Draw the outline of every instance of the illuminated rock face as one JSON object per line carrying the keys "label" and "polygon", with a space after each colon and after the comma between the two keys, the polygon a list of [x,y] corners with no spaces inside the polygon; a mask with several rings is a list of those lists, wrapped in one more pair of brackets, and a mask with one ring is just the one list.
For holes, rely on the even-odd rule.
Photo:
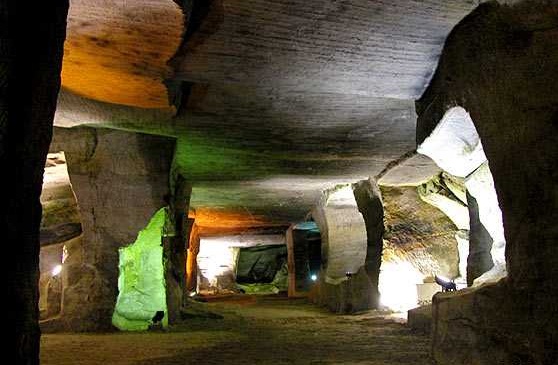
{"label": "illuminated rock face", "polygon": [[183,18],[181,9],[171,0],[140,0],[132,1],[102,0],[93,2],[86,0],[73,0],[68,14],[68,37],[65,44],[65,52],[62,73],[62,85],[70,91],[94,100],[117,104],[146,108],[169,108],[166,89],[163,80],[171,74],[166,63],[174,54],[180,43],[183,30]]}
{"label": "illuminated rock face", "polygon": [[[320,230],[322,246],[322,269],[319,276],[319,283],[314,289],[313,297],[317,303],[326,306],[332,311],[340,313],[346,313],[378,307],[378,269],[382,246],[381,239],[383,232],[383,216],[381,200],[377,186],[371,181],[364,181],[354,185],[341,186],[325,192],[318,206],[312,211],[312,215]],[[355,191],[358,198],[358,206]]]}
{"label": "illuminated rock face", "polygon": [[65,151],[70,178],[78,201],[84,232],[82,240],[68,247],[68,257],[64,265],[66,281],[64,287],[62,313],[59,323],[49,323],[48,328],[80,331],[111,328],[111,320],[117,296],[118,270],[118,249],[135,241],[137,235],[149,222],[153,214],[165,204],[163,197],[169,192],[169,174],[174,148],[175,139],[111,130],[98,130],[91,128],[78,128],[70,130],[56,129],[51,149]]}
{"label": "illuminated rock face", "polygon": [[165,207],[157,212],[146,227],[141,231],[133,244],[119,249],[119,262],[118,297],[111,322],[120,330],[147,330],[152,319],[158,311],[163,311],[165,315],[162,321],[164,327],[168,326],[168,320],[163,263],[162,232],[166,217],[166,211]]}
{"label": "illuminated rock face", "polygon": [[[204,293],[225,293],[238,292],[237,275],[246,283],[265,283],[270,284],[265,289],[277,290],[286,290],[286,282],[280,284],[280,288],[272,283],[277,273],[286,261],[286,244],[284,235],[270,234],[246,234],[240,235],[204,237],[200,238],[199,254],[197,254],[198,280],[197,291]],[[243,259],[239,257],[242,249],[253,249],[252,254],[248,253]],[[255,272],[251,272],[253,265],[258,265]]]}
{"label": "illuminated rock face", "polygon": [[444,212],[422,200],[417,187],[413,186],[380,186],[385,212],[386,231],[384,237],[384,243],[382,263],[380,270],[379,287],[382,305],[394,310],[403,311],[416,307],[418,302],[417,284],[422,284],[425,278],[436,274],[449,278],[456,278],[459,274],[459,257],[457,243],[455,237],[458,229]]}
{"label": "illuminated rock face", "polygon": [[[490,234],[493,241],[491,254],[494,266],[475,281],[477,285],[487,281],[496,281],[506,276],[505,249],[505,241],[502,215],[492,176],[480,138],[468,112],[463,107],[455,107],[448,110],[434,130],[419,146],[417,151],[428,156],[434,160],[440,168],[459,178],[464,178],[464,184],[467,192],[476,199],[480,221]],[[440,207],[451,217],[455,215],[453,209],[439,200],[430,202]],[[469,221],[457,222],[453,219],[461,229],[468,229]],[[465,213],[458,216],[469,218]]]}
{"label": "illuminated rock face", "polygon": [[435,360],[440,364],[553,364],[558,357],[558,317],[555,310],[558,297],[558,235],[554,224],[558,220],[555,159],[558,153],[556,116],[558,112],[558,84],[554,81],[558,70],[556,5],[545,1],[507,7],[491,3],[480,7],[456,27],[448,39],[436,73],[430,86],[417,104],[417,140],[422,143],[443,117],[449,105],[460,105],[468,111],[482,142],[492,175],[503,217],[506,252],[507,277],[494,284],[487,284],[461,292],[436,296],[433,305],[433,348]]}
{"label": "illuminated rock face", "polygon": [[43,207],[41,225],[41,246],[59,243],[76,237],[80,235],[82,231],[79,213],[76,199],[68,175],[65,158],[63,153],[52,153],[47,156],[47,163],[45,167],[45,172],[43,180],[43,187],[41,195],[41,203]]}

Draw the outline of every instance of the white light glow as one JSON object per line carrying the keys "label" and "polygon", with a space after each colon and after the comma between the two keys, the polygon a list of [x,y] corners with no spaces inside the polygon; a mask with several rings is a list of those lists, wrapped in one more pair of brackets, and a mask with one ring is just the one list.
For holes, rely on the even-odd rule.
{"label": "white light glow", "polygon": [[317,279],[317,275],[313,274],[312,276],[311,274],[311,279],[312,281],[316,281]]}
{"label": "white light glow", "polygon": [[52,272],[52,276],[56,276],[60,274],[62,270],[62,265],[57,265],[52,269],[51,274]]}
{"label": "white light glow", "polygon": [[402,261],[397,262],[383,262],[381,268],[379,279],[379,287],[381,304],[389,309],[394,311],[403,312],[418,306],[418,301],[417,284],[423,284],[424,275],[409,263]]}

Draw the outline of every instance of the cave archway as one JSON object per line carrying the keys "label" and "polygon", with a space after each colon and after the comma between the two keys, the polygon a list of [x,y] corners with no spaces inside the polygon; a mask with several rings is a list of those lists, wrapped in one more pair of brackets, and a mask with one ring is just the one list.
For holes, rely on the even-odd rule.
{"label": "cave archway", "polygon": [[[471,225],[469,231],[470,243],[467,267],[469,284],[490,281],[496,281],[506,276],[505,243],[503,220],[493,179],[488,160],[484,152],[481,140],[470,115],[463,107],[458,106],[448,109],[438,124],[431,133],[417,148],[418,152],[429,157],[443,170],[452,175],[463,179],[467,194]],[[479,266],[485,267],[488,260],[493,263],[487,272],[479,272]],[[479,238],[483,229],[490,235],[483,234],[484,239]],[[473,277],[470,273],[475,273],[479,277]],[[487,255],[479,254],[483,252]]]}

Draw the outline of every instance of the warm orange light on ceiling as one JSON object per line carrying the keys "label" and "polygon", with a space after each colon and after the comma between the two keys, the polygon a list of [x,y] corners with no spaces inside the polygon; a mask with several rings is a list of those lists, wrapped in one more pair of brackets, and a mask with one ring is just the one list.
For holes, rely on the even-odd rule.
{"label": "warm orange light on ceiling", "polygon": [[252,229],[279,227],[262,217],[253,215],[242,211],[232,211],[203,208],[199,208],[194,211],[189,211],[189,218],[195,218],[195,224],[198,226],[200,235],[227,234],[240,232]]}
{"label": "warm orange light on ceiling", "polygon": [[169,106],[166,88],[162,82],[168,75],[167,61],[173,56],[180,44],[184,25],[181,9],[171,0],[136,0],[132,1],[110,0],[73,0],[70,7],[62,75],[62,85],[76,94],[99,101],[146,108],[165,108]]}

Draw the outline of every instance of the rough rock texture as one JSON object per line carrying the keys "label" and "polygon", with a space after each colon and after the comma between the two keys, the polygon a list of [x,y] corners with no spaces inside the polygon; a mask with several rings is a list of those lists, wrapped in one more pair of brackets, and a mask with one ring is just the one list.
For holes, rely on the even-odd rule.
{"label": "rough rock texture", "polygon": [[422,200],[418,193],[419,187],[407,186],[380,186],[384,206],[385,222],[385,230],[382,263],[379,280],[379,287],[382,305],[390,309],[404,312],[417,306],[421,300],[428,300],[419,295],[417,285],[423,284],[424,280],[436,274],[450,278],[456,278],[459,274],[459,256],[457,242],[455,236],[458,231],[448,216],[438,209]]}
{"label": "rough rock texture", "polygon": [[454,279],[458,274],[458,259],[457,244],[455,237],[457,230],[454,224],[443,212],[420,199],[416,187],[392,187],[380,186],[385,212],[386,232],[384,238],[384,261],[399,260],[407,261],[425,276],[429,276],[433,274],[438,274]]}
{"label": "rough rock texture", "polygon": [[118,249],[134,242],[138,233],[147,225],[153,214],[165,204],[163,197],[169,193],[169,173],[175,145],[174,139],[127,132],[82,127],[71,129],[56,128],[51,150],[65,151],[71,181],[80,207],[84,234],[82,244],[68,247],[68,258],[64,266],[67,283],[64,287],[62,314],[57,328],[70,329],[80,331],[110,328],[112,315],[117,295],[118,267]]}
{"label": "rough rock texture", "polygon": [[431,332],[432,318],[432,305],[425,305],[409,310],[408,315],[407,325],[414,330],[419,332],[428,334]]}
{"label": "rough rock texture", "polygon": [[506,241],[506,257],[508,277],[496,284],[452,295],[445,295],[434,301],[435,327],[433,348],[436,360],[441,364],[493,364],[499,362],[509,364],[554,364],[558,356],[558,316],[556,312],[556,301],[558,297],[558,234],[555,223],[558,219],[557,171],[554,165],[558,150],[556,117],[558,113],[558,32],[558,7],[554,2],[534,1],[507,7],[491,3],[481,6],[456,27],[448,39],[435,76],[430,86],[417,104],[419,118],[417,139],[420,143],[432,130],[450,106],[461,105],[469,112],[482,141],[490,166],[503,216]]}
{"label": "rough rock texture", "polygon": [[30,3],[3,0],[0,4],[0,163],[6,173],[3,177],[0,186],[5,194],[0,205],[0,229],[2,233],[2,242],[7,259],[4,293],[8,313],[5,325],[5,337],[6,349],[4,356],[10,363],[18,365],[39,364],[38,296],[41,205],[39,201],[44,167],[52,132],[52,124],[60,82],[60,73],[68,7],[68,1],[64,0]]}

